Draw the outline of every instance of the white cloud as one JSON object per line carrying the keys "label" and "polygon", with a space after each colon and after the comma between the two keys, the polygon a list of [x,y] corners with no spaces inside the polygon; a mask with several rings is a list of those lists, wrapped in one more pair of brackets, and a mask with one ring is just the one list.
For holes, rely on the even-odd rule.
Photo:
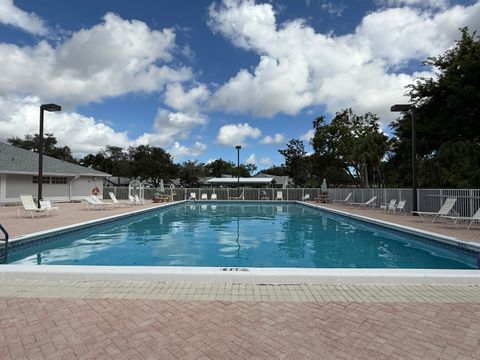
{"label": "white cloud", "polygon": [[255,165],[256,163],[256,158],[255,154],[251,153],[253,154],[250,154],[248,158],[246,159],[244,163],[248,165],[248,164],[252,164]]}
{"label": "white cloud", "polygon": [[172,147],[166,150],[173,156],[174,161],[178,161],[184,157],[196,157],[204,152],[208,148],[204,143],[197,142],[193,145],[189,147],[182,145],[176,141]]}
{"label": "white cloud", "polygon": [[175,140],[180,139],[184,140],[188,138],[192,129],[196,127],[207,123],[207,118],[201,114],[189,114],[181,112],[171,112],[165,109],[159,108],[154,123],[154,133],[146,133],[140,137],[138,141],[142,143],[148,143],[157,146],[166,146],[170,144]]}
{"label": "white cloud", "polygon": [[351,107],[358,113],[370,111],[378,114],[387,122],[394,117],[389,111],[391,104],[408,100],[404,94],[406,85],[411,83],[419,73],[407,74],[397,73],[398,69],[409,61],[414,60],[419,62],[429,56],[438,55],[450,47],[459,36],[458,27],[469,26],[471,30],[479,30],[480,2],[467,6],[457,6],[433,12],[420,8],[383,8],[365,16],[355,32],[341,36],[319,33],[299,19],[277,24],[273,6],[268,3],[257,4],[252,0],[225,0],[220,4],[211,6],[209,10],[209,25],[213,31],[221,34],[238,47],[258,53],[259,63],[252,69],[242,69],[214,92],[209,103],[210,108],[241,113],[249,112],[256,115],[270,117],[278,113],[296,114],[306,106],[325,105],[328,112],[334,113],[342,108]]}
{"label": "white cloud", "polygon": [[305,141],[310,141],[314,136],[315,132],[312,128],[305,133],[300,136],[300,140]]}
{"label": "white cloud", "polygon": [[268,165],[272,164],[272,160],[269,158],[262,158],[259,160],[259,164],[262,165]]}
{"label": "white cloud", "polygon": [[392,7],[405,6],[417,6],[425,8],[443,9],[447,8],[449,4],[449,0],[376,0],[377,5],[384,6]]}
{"label": "white cloud", "polygon": [[24,11],[17,7],[13,4],[13,0],[0,0],[0,23],[17,27],[25,31],[35,35],[46,35],[48,32],[47,28],[43,20],[34,13],[28,13]]}
{"label": "white cloud", "polygon": [[125,20],[114,14],[108,13],[103,17],[103,22],[91,28],[79,30],[57,47],[53,47],[45,41],[41,41],[34,47],[0,43],[0,61],[2,68],[0,75],[0,94],[19,94],[23,96],[37,96],[45,100],[54,99],[61,104],[70,107],[132,92],[148,92],[161,91],[167,83],[184,81],[192,78],[190,68],[169,66],[166,64],[172,61],[175,48],[175,32],[169,28],[161,31],[152,30],[143,22],[135,20]]}
{"label": "white cloud", "polygon": [[283,134],[277,133],[272,137],[273,136],[267,136],[263,138],[260,142],[262,144],[281,144],[285,142],[285,137]]}
{"label": "white cloud", "polygon": [[245,145],[245,141],[249,138],[258,138],[262,132],[257,128],[251,127],[247,122],[242,124],[229,124],[222,126],[219,130],[217,137],[217,143],[228,146]]}
{"label": "white cloud", "polygon": [[[111,127],[91,117],[87,117],[75,112],[62,112],[56,113],[45,112],[44,129],[44,133],[53,133],[57,139],[60,146],[69,146],[75,155],[81,157],[89,153],[95,153],[107,145],[113,145],[123,147],[127,147],[134,144],[134,140],[130,140],[126,132],[120,132],[116,131]],[[26,134],[33,134],[39,132],[39,110],[40,102],[38,98],[30,97],[22,99],[0,97],[0,140],[3,141],[10,137],[22,137]]]}
{"label": "white cloud", "polygon": [[174,83],[169,85],[168,84],[165,94],[165,103],[174,109],[179,111],[198,112],[200,108],[200,105],[204,103],[207,99],[209,95],[209,92],[205,85],[201,84],[186,91],[184,90],[182,85],[178,83]]}

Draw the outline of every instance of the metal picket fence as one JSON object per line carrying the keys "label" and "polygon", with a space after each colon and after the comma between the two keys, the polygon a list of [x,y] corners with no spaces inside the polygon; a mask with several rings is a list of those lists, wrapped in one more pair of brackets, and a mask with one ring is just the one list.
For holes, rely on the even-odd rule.
{"label": "metal picket fence", "polygon": [[[258,200],[262,198],[272,200],[279,198],[280,192],[282,200],[302,200],[308,193],[311,201],[322,193],[320,188],[239,188],[219,188],[173,188],[173,199],[176,201],[189,199],[191,193],[195,193],[197,199],[201,199],[202,194],[206,194],[209,200],[214,192],[219,200],[228,200],[243,194],[245,200]],[[421,211],[438,211],[447,197],[456,197],[457,201],[454,210],[461,216],[472,216],[480,206],[480,189],[417,189],[417,209]],[[406,200],[406,211],[412,211],[412,190],[408,188],[328,188],[328,194],[331,200],[343,200],[351,191],[352,195],[351,202],[365,202],[375,195],[377,207],[382,203],[388,203],[391,199]],[[104,187],[104,198],[109,198],[108,192],[113,191],[118,199],[128,199],[128,187]],[[144,188],[144,199],[151,200],[157,189]]]}

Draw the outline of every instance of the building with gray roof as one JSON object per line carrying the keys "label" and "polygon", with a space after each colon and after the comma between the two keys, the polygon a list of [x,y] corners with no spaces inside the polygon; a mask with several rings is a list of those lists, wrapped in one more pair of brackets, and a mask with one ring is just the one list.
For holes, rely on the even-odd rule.
{"label": "building with gray roof", "polygon": [[[43,198],[55,201],[64,201],[80,199],[90,195],[98,190],[101,197],[103,190],[103,178],[109,176],[109,174],[57,159],[44,155],[43,160]],[[19,194],[30,194],[35,198],[37,194],[38,178],[38,153],[19,148],[11,145],[0,142],[0,203],[15,202],[19,201]]]}

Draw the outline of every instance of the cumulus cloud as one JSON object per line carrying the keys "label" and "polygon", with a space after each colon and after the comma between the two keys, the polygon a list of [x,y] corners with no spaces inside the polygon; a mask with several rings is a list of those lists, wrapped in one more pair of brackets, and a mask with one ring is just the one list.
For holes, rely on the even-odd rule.
{"label": "cumulus cloud", "polygon": [[268,158],[262,158],[259,160],[259,164],[262,165],[268,165],[272,164],[272,160],[271,159],[267,157]]}
{"label": "cumulus cloud", "polygon": [[28,96],[34,95],[44,99],[55,99],[63,105],[73,107],[106,98],[139,91],[148,92],[161,91],[166,84],[191,79],[192,75],[190,68],[170,66],[175,48],[175,32],[169,28],[159,31],[150,29],[145,23],[135,20],[125,20],[114,14],[108,13],[103,17],[103,22],[91,28],[80,30],[55,48],[45,41],[41,41],[33,47],[1,43],[0,48],[0,62],[3,68],[0,74],[0,94],[13,93]]}
{"label": "cumulus cloud", "polygon": [[305,141],[310,141],[314,136],[315,132],[312,128],[305,133],[300,136],[300,140]]}
{"label": "cumulus cloud", "polygon": [[[45,117],[44,128],[44,133],[53,133],[61,146],[69,146],[76,156],[81,157],[89,153],[95,153],[107,144],[122,147],[127,147],[131,145],[135,145],[135,141],[129,139],[127,132],[120,132],[116,131],[111,127],[91,117],[87,117],[75,112],[66,112],[62,111],[57,113],[46,113]],[[21,99],[0,97],[0,140],[4,142],[7,138],[14,137],[22,137],[26,134],[31,134],[38,133],[39,129],[39,114],[40,100],[35,97],[29,97]]]}
{"label": "cumulus cloud", "polygon": [[196,157],[204,152],[208,147],[204,144],[199,142],[195,142],[195,144],[189,147],[182,145],[178,142],[175,142],[172,147],[166,150],[173,156],[174,161],[178,161],[185,157]]}
{"label": "cumulus cloud", "polygon": [[208,99],[209,95],[209,91],[205,85],[201,84],[190,89],[185,91],[182,85],[178,83],[174,83],[167,86],[165,94],[165,103],[172,108],[179,111],[198,112],[200,109],[202,104]]}
{"label": "cumulus cloud", "polygon": [[255,165],[256,163],[256,157],[254,153],[252,153],[252,155],[251,153],[247,159],[246,159],[244,163],[248,165],[248,164],[252,164]]}
{"label": "cumulus cloud", "polygon": [[262,144],[281,144],[285,142],[285,137],[283,134],[277,133],[272,137],[273,136],[266,136],[259,142]]}
{"label": "cumulus cloud", "polygon": [[45,35],[49,32],[43,20],[35,14],[26,12],[17,7],[13,4],[13,0],[0,0],[0,23],[7,25],[13,26],[35,35]]}
{"label": "cumulus cloud", "polygon": [[164,146],[171,143],[173,139],[187,139],[192,129],[196,127],[207,123],[207,118],[201,114],[191,114],[180,112],[171,112],[165,109],[159,108],[155,120],[154,128],[155,138],[151,140],[159,146]]}
{"label": "cumulus cloud", "polygon": [[377,5],[384,6],[392,7],[405,6],[416,6],[425,8],[442,9],[447,8],[449,4],[449,0],[376,0]]}
{"label": "cumulus cloud", "polygon": [[458,27],[468,26],[473,30],[479,30],[480,2],[467,6],[457,6],[433,12],[420,8],[403,7],[399,8],[383,8],[367,15],[353,33],[340,36],[319,33],[299,18],[278,24],[273,6],[268,3],[257,4],[252,0],[225,0],[219,4],[212,4],[209,10],[209,25],[214,32],[222,35],[238,47],[258,54],[260,62],[252,69],[242,69],[213,93],[209,104],[211,108],[232,112],[249,112],[258,116],[270,117],[278,113],[295,114],[307,106],[325,105],[328,112],[334,113],[344,107],[353,107],[356,112],[375,112],[389,121],[393,115],[388,111],[391,104],[408,100],[405,96],[405,86],[413,82],[415,77],[429,73],[401,73],[396,70],[411,60],[419,61],[429,56],[440,54],[450,47],[459,36]]}
{"label": "cumulus cloud", "polygon": [[228,146],[245,145],[246,138],[252,138],[256,139],[261,135],[261,131],[257,128],[252,127],[247,123],[239,124],[229,124],[222,126],[219,130],[217,137],[217,143]]}

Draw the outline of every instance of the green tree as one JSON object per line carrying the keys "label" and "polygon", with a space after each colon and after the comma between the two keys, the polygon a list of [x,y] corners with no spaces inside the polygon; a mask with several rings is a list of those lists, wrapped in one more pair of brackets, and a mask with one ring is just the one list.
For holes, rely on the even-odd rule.
{"label": "green tree", "polygon": [[284,155],[284,165],[287,170],[288,175],[292,178],[296,186],[304,187],[308,180],[308,173],[305,164],[306,150],[305,152],[304,144],[301,140],[295,139],[291,139],[287,144],[287,149],[278,150],[280,154]]}
{"label": "green tree", "polygon": [[236,166],[233,162],[229,162],[224,160],[220,158],[220,159],[215,160],[207,164],[205,164],[205,172],[206,176],[213,177],[220,177],[225,174],[232,175],[233,175],[234,169]]}
{"label": "green tree", "polygon": [[185,161],[179,166],[178,173],[182,186],[189,187],[195,187],[199,185],[200,178],[204,176],[204,165],[200,164],[196,161]]}
{"label": "green tree", "polygon": [[261,170],[261,172],[267,174],[277,176],[288,176],[288,173],[286,167],[283,165],[279,166],[275,166],[275,165],[268,168]]}
{"label": "green tree", "polygon": [[154,187],[158,187],[161,180],[167,181],[173,178],[176,174],[176,168],[172,160],[172,156],[162,148],[158,147],[152,147],[148,145],[140,145],[135,148],[129,148],[129,152],[132,162],[132,175],[140,179],[149,181]]}
{"label": "green tree", "polygon": [[[350,178],[349,182],[361,187],[380,186],[384,184],[381,168],[381,163],[390,146],[388,137],[380,131],[379,118],[370,112],[360,116],[353,113],[352,109],[346,109],[336,113],[335,117],[327,124],[324,115],[314,120],[313,125],[315,132],[311,142],[314,150],[315,160],[317,167],[315,172],[318,174],[323,172],[328,181],[332,184],[339,180],[346,181],[345,174]],[[326,174],[330,174],[335,175],[332,179]]]}
{"label": "green tree", "polygon": [[[437,57],[428,58],[423,64],[434,68],[435,78],[420,78],[408,87],[408,94],[412,103],[416,105],[418,180],[419,186],[429,186],[478,187],[480,183],[477,173],[479,166],[480,128],[477,123],[480,116],[480,41],[475,32],[470,33],[466,27],[461,30],[461,37],[452,49]],[[389,182],[404,185],[411,184],[411,169],[411,118],[409,113],[405,113],[401,118],[392,123],[395,137],[393,154],[388,166],[397,171],[389,171]],[[453,165],[451,161],[458,162]]]}
{"label": "green tree", "polygon": [[[70,148],[66,146],[61,147],[57,146],[57,141],[53,134],[47,133],[44,136],[44,154],[55,158],[61,160],[76,163],[76,161],[73,157]],[[18,147],[31,151],[38,152],[40,140],[39,134],[26,134],[23,139],[18,137],[8,138],[7,142],[12,145]]]}

